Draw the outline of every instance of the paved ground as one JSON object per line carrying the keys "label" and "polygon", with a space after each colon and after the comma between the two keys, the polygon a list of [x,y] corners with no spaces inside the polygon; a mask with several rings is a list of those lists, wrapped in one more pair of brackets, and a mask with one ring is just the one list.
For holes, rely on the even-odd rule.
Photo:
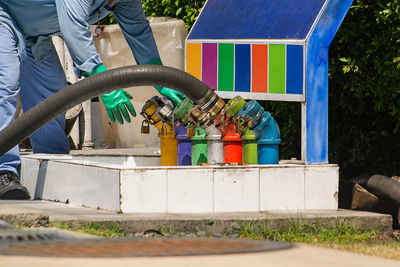
{"label": "paved ground", "polygon": [[157,267],[172,267],[187,266],[193,267],[202,266],[212,267],[216,266],[220,267],[225,266],[234,267],[273,266],[319,267],[330,266],[339,266],[344,267],[349,266],[354,267],[358,266],[367,267],[385,266],[386,267],[399,267],[399,261],[388,260],[367,256],[345,252],[302,245],[286,250],[258,253],[241,254],[208,256],[163,257],[115,258],[56,258],[34,257],[8,256],[0,256],[1,267],[15,267],[38,266],[65,267],[69,266],[80,267],[88,267],[92,266],[101,267],[107,267],[111,266],[116,267],[136,266]]}
{"label": "paved ground", "polygon": [[62,203],[42,201],[12,201],[0,200],[0,219],[12,223],[29,226],[45,226],[50,222],[68,222],[75,225],[93,221],[99,221],[107,223],[112,223],[116,222],[127,232],[142,232],[149,229],[157,229],[161,226],[167,225],[176,232],[194,232],[199,229],[216,234],[222,234],[238,227],[238,221],[256,221],[262,224],[268,223],[269,228],[283,227],[299,221],[307,224],[311,224],[317,222],[320,224],[333,225],[339,222],[346,222],[357,227],[363,228],[370,227],[381,228],[387,231],[392,230],[392,219],[390,215],[386,215],[374,213],[344,210],[332,211],[308,211],[300,213],[294,212],[272,212],[224,213],[202,214],[156,214],[152,213],[144,214],[124,214],[74,206]]}
{"label": "paved ground", "polygon": [[[226,231],[235,226],[238,220],[267,221],[271,224],[276,226],[293,222],[293,220],[329,222],[334,223],[338,221],[345,220],[359,227],[371,226],[383,228],[387,230],[391,230],[391,216],[371,213],[342,210],[329,212],[317,211],[307,212],[299,214],[286,212],[274,213],[186,214],[121,214],[80,207],[75,207],[66,204],[42,201],[0,201],[0,220],[33,226],[44,226],[51,222],[58,222],[63,221],[75,223],[80,223],[92,221],[115,222],[122,224],[124,228],[134,231],[155,228],[159,225],[170,225],[181,231],[191,231],[194,226],[208,227],[216,232]],[[0,266],[5,267],[11,266],[15,267],[31,265],[36,266],[94,266],[98,267],[105,266],[159,266],[167,267],[186,266],[247,266],[305,266],[309,267],[318,266],[361,266],[365,267],[372,266],[399,266],[399,262],[345,252],[296,244],[293,248],[277,251],[257,253],[205,256],[164,257],[114,258],[57,258],[14,256],[0,256]],[[210,226],[210,219],[214,223]]]}

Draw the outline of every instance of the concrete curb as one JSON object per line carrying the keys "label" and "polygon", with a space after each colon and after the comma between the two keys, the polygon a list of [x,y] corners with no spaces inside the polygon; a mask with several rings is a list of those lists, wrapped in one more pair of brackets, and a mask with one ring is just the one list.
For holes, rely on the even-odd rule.
{"label": "concrete curb", "polygon": [[78,207],[62,203],[30,200],[32,201],[0,201],[0,219],[11,223],[26,226],[47,226],[51,223],[65,222],[72,227],[83,225],[92,222],[100,222],[106,225],[118,224],[126,233],[144,232],[151,229],[160,230],[158,229],[170,230],[175,233],[181,232],[190,233],[204,232],[205,234],[220,235],[230,234],[239,229],[251,228],[253,232],[261,232],[266,229],[272,229],[294,227],[302,225],[332,227],[338,224],[350,225],[356,228],[373,228],[384,232],[392,230],[392,217],[388,215],[368,212],[346,210],[328,211],[280,212],[213,213],[200,214],[142,213],[123,214],[90,208]]}
{"label": "concrete curb", "polygon": [[163,228],[171,231],[175,233],[180,232],[191,233],[202,232],[212,235],[224,235],[236,232],[238,229],[251,228],[254,233],[261,233],[265,230],[288,228],[303,225],[316,225],[326,227],[333,227],[339,224],[343,224],[350,225],[358,229],[372,228],[377,229],[383,232],[388,232],[392,231],[392,217],[389,215],[369,216],[365,213],[362,217],[358,214],[354,216],[343,215],[335,216],[330,215],[320,216],[316,215],[308,218],[304,215],[306,217],[286,216],[281,216],[274,214],[255,214],[249,217],[249,214],[241,216],[240,215],[234,216],[231,215],[224,217],[208,214],[204,214],[202,218],[190,218],[189,214],[185,219],[183,215],[178,218],[121,218],[116,220],[111,218],[95,219],[70,219],[66,218],[63,220],[51,220],[51,222],[64,222],[72,227],[76,227],[94,221],[109,225],[118,224],[126,233],[141,232],[152,229],[158,230]]}
{"label": "concrete curb", "polygon": [[48,226],[49,222],[49,217],[46,213],[39,210],[28,208],[20,207],[12,205],[0,205],[0,220],[7,222],[11,224],[15,224],[20,226],[31,227]]}

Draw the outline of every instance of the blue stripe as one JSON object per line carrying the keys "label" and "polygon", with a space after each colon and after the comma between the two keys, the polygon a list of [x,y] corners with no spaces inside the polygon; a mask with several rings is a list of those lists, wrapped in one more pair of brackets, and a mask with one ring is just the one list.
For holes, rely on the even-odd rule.
{"label": "blue stripe", "polygon": [[306,164],[323,163],[328,163],[328,63],[329,59],[328,54],[328,48],[344,18],[351,5],[354,0],[328,0],[326,8],[311,35],[307,44],[307,59],[306,86],[307,90],[306,97]]}
{"label": "blue stripe", "polygon": [[303,79],[304,81],[303,74],[303,47],[300,45],[287,45],[287,75],[286,94],[303,94]]}
{"label": "blue stripe", "polygon": [[250,61],[251,63],[250,56],[251,58],[250,51],[250,45],[248,44],[236,44],[235,47],[235,91],[245,92],[249,92],[251,91],[250,86],[251,75],[250,70],[251,72]]}

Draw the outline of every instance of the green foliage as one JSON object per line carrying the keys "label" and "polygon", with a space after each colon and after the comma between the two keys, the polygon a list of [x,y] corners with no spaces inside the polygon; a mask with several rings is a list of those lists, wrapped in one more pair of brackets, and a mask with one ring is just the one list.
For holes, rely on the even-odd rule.
{"label": "green foliage", "polygon": [[329,72],[330,100],[329,142],[330,161],[340,165],[342,177],[351,178],[358,175],[380,173],[390,176],[396,174],[400,165],[400,130],[400,8],[400,0],[355,0],[345,20],[330,47],[330,68]]}
{"label": "green foliage", "polygon": [[379,230],[370,228],[366,229],[359,229],[349,225],[347,221],[338,221],[332,226],[323,225],[317,222],[310,224],[305,224],[301,218],[292,219],[289,225],[281,228],[275,228],[269,229],[268,220],[265,221],[264,225],[257,221],[237,221],[238,225],[236,232],[241,238],[258,239],[265,239],[278,241],[295,242],[333,242],[343,244],[352,244],[355,242],[362,242],[374,239],[378,236]]}
{"label": "green foliage", "polygon": [[295,158],[301,160],[301,103],[293,102],[267,102],[264,106],[266,110],[270,111],[272,115],[279,125],[281,137],[281,144],[279,148],[280,158],[283,159],[288,159]]}
{"label": "green foliage", "polygon": [[256,231],[257,225],[257,221],[239,221],[241,220],[237,221],[238,227],[236,230],[236,231],[242,239],[243,238],[259,239],[261,238],[259,235],[257,229]]}
{"label": "green foliage", "polygon": [[146,0],[142,0],[144,9],[146,16],[150,16],[157,17],[157,16],[172,17],[182,19],[185,23],[189,31],[190,30],[198,16],[206,0]]}
{"label": "green foliage", "polygon": [[103,237],[118,238],[120,238],[125,236],[123,230],[118,224],[114,223],[110,225],[107,225],[103,223],[95,222],[89,222],[79,226],[75,227],[70,226],[68,223],[64,222],[59,222],[61,223],[52,223],[51,226],[54,227],[65,230],[69,230],[72,231],[85,233]]}
{"label": "green foliage", "polygon": [[[182,19],[185,23],[188,30],[190,30],[197,18],[206,0],[142,0],[144,12],[149,17],[170,17]],[[115,24],[116,20],[111,13],[109,16],[101,20],[100,24],[104,25]]]}
{"label": "green foliage", "polygon": [[161,225],[158,229],[158,231],[162,233],[166,233],[173,234],[174,232],[172,228],[170,226],[166,225]]}
{"label": "green foliage", "polygon": [[334,226],[330,228],[322,227],[317,224],[310,225],[304,224],[299,224],[295,222],[292,222],[291,226],[287,228],[281,229],[276,229],[268,230],[264,232],[264,238],[278,241],[297,242],[324,242],[347,243],[361,242],[369,240],[374,238],[377,234],[376,230],[372,229],[357,229],[345,223],[339,223]]}

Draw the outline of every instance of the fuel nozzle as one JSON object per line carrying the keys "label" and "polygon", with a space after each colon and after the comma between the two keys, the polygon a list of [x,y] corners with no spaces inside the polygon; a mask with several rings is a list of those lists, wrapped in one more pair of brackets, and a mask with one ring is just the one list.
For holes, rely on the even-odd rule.
{"label": "fuel nozzle", "polygon": [[[149,123],[150,124],[157,126],[161,121],[163,126],[162,128],[166,128],[165,125],[169,125],[173,129],[175,124],[174,121],[174,114],[173,116],[174,105],[172,101],[165,97],[154,96],[150,99],[146,101],[145,105],[144,105],[140,114],[146,119],[142,122],[142,126],[141,133],[150,133],[149,127]],[[164,130],[166,129],[161,129]]]}
{"label": "fuel nozzle", "polygon": [[159,106],[157,110],[157,112],[162,121],[169,124],[173,127],[174,127],[174,116],[173,112],[174,108],[174,103],[170,100],[164,96],[160,97],[156,97],[158,98],[156,100]]}
{"label": "fuel nozzle", "polygon": [[264,113],[264,110],[258,102],[254,100],[250,100],[252,101],[247,102],[245,106],[239,111],[238,115],[241,127],[241,130],[244,131],[247,126],[251,129],[252,129],[257,125],[258,125]]}
{"label": "fuel nozzle", "polygon": [[228,101],[224,108],[224,112],[226,115],[224,119],[225,120],[221,120],[221,127],[223,128],[228,125],[232,123],[234,123],[236,127],[237,133],[240,134],[240,121],[238,115],[238,114],[242,108],[246,105],[246,101],[241,97],[240,96],[236,96],[236,97]]}
{"label": "fuel nozzle", "polygon": [[157,113],[157,110],[159,106],[157,102],[154,97],[148,100],[147,100],[145,104],[142,108],[142,112],[139,113],[145,118],[142,122],[141,133],[145,134],[149,134],[150,133],[150,129],[149,124],[154,125],[158,124],[161,120]]}
{"label": "fuel nozzle", "polygon": [[178,123],[183,123],[185,127],[189,125],[194,123],[194,121],[192,117],[191,118],[190,113],[192,109],[194,104],[193,103],[189,98],[187,98],[181,102],[174,108],[173,113],[174,117],[180,122]]}

